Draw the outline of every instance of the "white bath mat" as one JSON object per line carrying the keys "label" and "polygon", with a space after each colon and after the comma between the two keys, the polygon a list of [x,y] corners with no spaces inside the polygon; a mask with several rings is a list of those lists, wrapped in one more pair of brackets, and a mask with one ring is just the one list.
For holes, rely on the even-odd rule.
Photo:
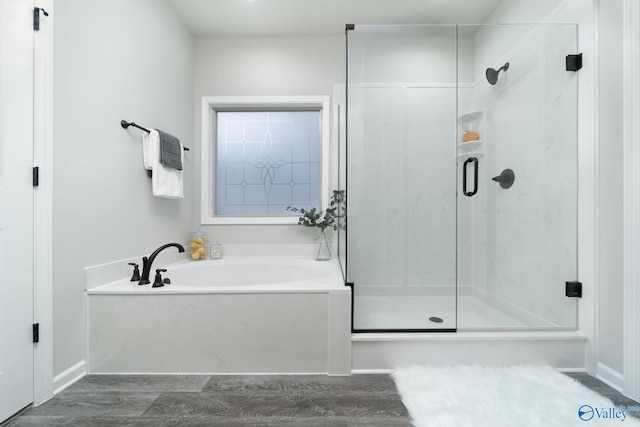
{"label": "white bath mat", "polygon": [[[550,427],[629,426],[640,427],[640,421],[631,417],[627,409],[617,407],[608,399],[549,367],[491,367],[469,366],[434,367],[415,367],[396,369],[393,376],[402,399],[415,425],[421,427]],[[629,408],[636,411],[640,408]],[[636,417],[640,412],[635,412]]]}

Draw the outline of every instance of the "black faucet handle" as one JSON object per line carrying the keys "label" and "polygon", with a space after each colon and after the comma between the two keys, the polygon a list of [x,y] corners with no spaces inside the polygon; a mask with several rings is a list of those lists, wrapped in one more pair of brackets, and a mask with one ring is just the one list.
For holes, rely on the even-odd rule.
{"label": "black faucet handle", "polygon": [[128,263],[128,265],[130,265],[134,267],[132,276],[130,280],[131,281],[139,281],[140,279],[140,273],[138,267],[139,267],[138,264],[134,263]]}
{"label": "black faucet handle", "polygon": [[152,286],[153,288],[165,286],[161,275],[162,272],[166,272],[168,270],[164,269],[156,269],[156,276],[155,274],[154,282]]}

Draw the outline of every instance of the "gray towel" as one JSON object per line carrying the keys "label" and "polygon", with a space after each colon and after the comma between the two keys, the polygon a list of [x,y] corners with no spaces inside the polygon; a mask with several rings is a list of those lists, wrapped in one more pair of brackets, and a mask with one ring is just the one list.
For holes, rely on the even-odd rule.
{"label": "gray towel", "polygon": [[178,138],[174,136],[157,129],[160,142],[160,155],[159,162],[166,167],[182,170],[182,160],[181,156],[182,147]]}

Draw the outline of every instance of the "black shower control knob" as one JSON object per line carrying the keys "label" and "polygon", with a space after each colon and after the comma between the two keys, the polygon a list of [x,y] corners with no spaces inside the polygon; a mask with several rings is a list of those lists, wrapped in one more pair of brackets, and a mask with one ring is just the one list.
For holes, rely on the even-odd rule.
{"label": "black shower control knob", "polygon": [[493,181],[498,182],[503,189],[507,189],[511,187],[515,180],[515,175],[512,169],[504,169],[501,174],[492,178]]}

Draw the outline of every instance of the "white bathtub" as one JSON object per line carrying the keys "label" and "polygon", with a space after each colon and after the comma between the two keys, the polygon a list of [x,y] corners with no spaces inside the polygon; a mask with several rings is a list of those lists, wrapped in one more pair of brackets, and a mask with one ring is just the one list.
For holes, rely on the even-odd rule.
{"label": "white bathtub", "polygon": [[89,373],[324,373],[340,375],[350,374],[350,325],[351,289],[344,286],[337,261],[320,262],[304,257],[274,257],[241,257],[153,266],[150,276],[151,282],[156,268],[167,268],[162,278],[170,278],[171,284],[156,289],[148,285],[140,286],[126,278],[87,289],[87,349]]}
{"label": "white bathtub", "polygon": [[170,278],[171,284],[163,287],[154,288],[150,285],[141,286],[134,282],[124,279],[91,289],[87,292],[94,295],[127,293],[132,294],[152,294],[175,293],[189,294],[196,293],[242,293],[263,291],[270,292],[292,291],[301,292],[314,292],[345,288],[339,267],[335,262],[320,262],[304,257],[240,257],[216,260],[189,261],[166,266],[153,266],[149,279],[153,283],[156,268],[166,268],[167,272],[162,273],[162,278]]}

